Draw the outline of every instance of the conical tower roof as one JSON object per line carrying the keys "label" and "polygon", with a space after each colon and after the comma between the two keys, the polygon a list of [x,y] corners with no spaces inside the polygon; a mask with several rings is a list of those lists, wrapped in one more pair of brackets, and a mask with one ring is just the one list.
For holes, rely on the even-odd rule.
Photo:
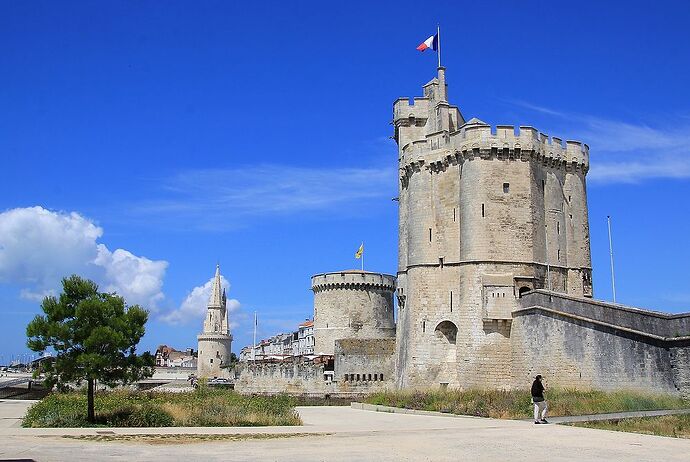
{"label": "conical tower roof", "polygon": [[210,297],[208,305],[210,307],[223,307],[223,295],[224,291],[222,287],[221,280],[220,269],[219,265],[217,265],[214,279]]}

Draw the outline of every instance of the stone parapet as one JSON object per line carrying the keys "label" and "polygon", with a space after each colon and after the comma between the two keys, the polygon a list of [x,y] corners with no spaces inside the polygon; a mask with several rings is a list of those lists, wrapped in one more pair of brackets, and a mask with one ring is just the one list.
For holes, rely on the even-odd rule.
{"label": "stone parapet", "polygon": [[579,141],[569,140],[565,142],[560,138],[548,136],[529,126],[520,126],[516,134],[514,126],[501,125],[494,127],[481,124],[467,124],[454,132],[429,133],[424,139],[417,139],[400,147],[400,169],[402,174],[411,174],[415,171],[420,171],[423,165],[432,170],[443,170],[449,165],[456,165],[462,161],[476,158],[524,161],[533,160],[548,166],[566,171],[580,171],[586,174],[589,168],[589,146]]}
{"label": "stone parapet", "polygon": [[312,284],[311,288],[315,293],[323,290],[340,289],[375,289],[395,291],[396,280],[395,276],[386,274],[350,270],[348,271],[318,274],[311,277]]}

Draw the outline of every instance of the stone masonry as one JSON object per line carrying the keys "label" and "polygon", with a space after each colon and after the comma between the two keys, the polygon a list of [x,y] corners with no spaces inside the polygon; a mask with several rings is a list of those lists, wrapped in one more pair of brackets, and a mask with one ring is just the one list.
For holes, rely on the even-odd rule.
{"label": "stone masonry", "polygon": [[362,339],[395,338],[395,328],[393,294],[395,287],[395,277],[390,275],[353,270],[321,274],[312,277],[312,290],[314,294],[314,317],[315,355],[334,355],[335,340],[347,338]]}
{"label": "stone masonry", "polygon": [[198,342],[198,352],[197,371],[198,377],[221,377],[227,375],[227,370],[220,367],[228,365],[230,359],[232,336],[229,332],[226,294],[222,286],[219,266],[217,266],[213,283],[212,290],[203,327],[203,332],[197,336]]}
{"label": "stone masonry", "polygon": [[587,146],[579,142],[549,138],[531,127],[500,126],[493,128],[478,119],[465,121],[459,109],[448,104],[445,69],[440,67],[436,78],[424,86],[424,96],[413,100],[400,99],[394,103],[395,138],[399,147],[399,246],[398,283],[399,314],[397,338],[397,382],[400,387],[446,384],[453,386],[509,386],[510,350],[509,333],[511,317],[520,293],[544,287],[580,296],[592,296],[591,273],[585,178],[589,165]]}
{"label": "stone masonry", "polygon": [[[394,138],[398,145],[399,173],[399,244],[397,277],[355,270],[313,275],[315,355],[319,362],[284,364],[249,364],[239,376],[243,391],[288,390],[303,393],[362,393],[391,388],[528,388],[535,374],[545,375],[550,386],[663,392],[690,397],[690,313],[672,315],[593,300],[586,181],[590,151],[586,144],[547,136],[528,126],[491,126],[475,118],[466,121],[459,108],[448,103],[444,67],[438,67],[438,76],[424,86],[424,97],[396,100],[393,110]],[[393,315],[393,292],[398,301],[397,321]]]}

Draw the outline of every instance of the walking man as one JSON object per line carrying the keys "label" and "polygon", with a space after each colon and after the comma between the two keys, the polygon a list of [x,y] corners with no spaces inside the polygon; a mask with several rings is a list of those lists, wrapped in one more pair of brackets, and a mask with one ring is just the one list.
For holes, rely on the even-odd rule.
{"label": "walking man", "polygon": [[545,419],[548,408],[548,404],[544,397],[544,391],[545,389],[542,383],[542,375],[537,375],[532,385],[531,390],[532,401],[534,405],[534,424],[546,424],[549,422]]}

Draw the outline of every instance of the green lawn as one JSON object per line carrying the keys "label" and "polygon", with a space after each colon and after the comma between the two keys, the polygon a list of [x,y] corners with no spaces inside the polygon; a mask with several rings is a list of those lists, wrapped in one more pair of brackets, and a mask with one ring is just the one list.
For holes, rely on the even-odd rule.
{"label": "green lawn", "polygon": [[[455,414],[510,419],[530,418],[532,414],[529,392],[522,391],[478,390],[434,390],[432,391],[404,391],[382,392],[371,395],[363,401],[367,403],[412,409],[446,412]],[[612,392],[559,389],[550,389],[546,395],[549,405],[549,416],[562,416],[646,410],[690,408],[690,401],[667,395],[658,395],[624,391]]]}

